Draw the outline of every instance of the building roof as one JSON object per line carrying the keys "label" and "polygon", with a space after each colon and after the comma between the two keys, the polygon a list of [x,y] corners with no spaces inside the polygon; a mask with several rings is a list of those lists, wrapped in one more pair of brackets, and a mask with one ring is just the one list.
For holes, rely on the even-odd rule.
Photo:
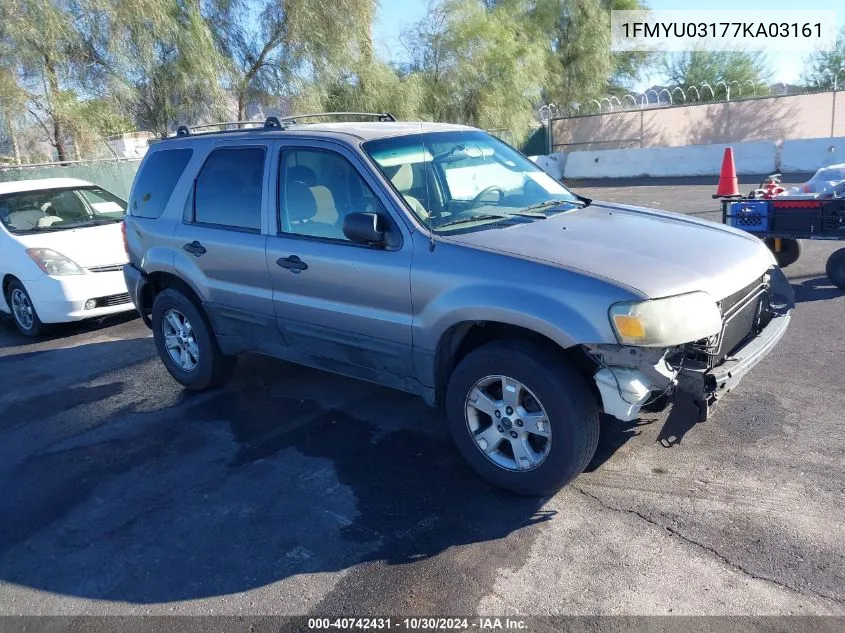
{"label": "building roof", "polygon": [[47,178],[43,179],[24,180],[0,182],[0,195],[5,194],[64,188],[92,186],[93,183],[84,180],[73,178]]}

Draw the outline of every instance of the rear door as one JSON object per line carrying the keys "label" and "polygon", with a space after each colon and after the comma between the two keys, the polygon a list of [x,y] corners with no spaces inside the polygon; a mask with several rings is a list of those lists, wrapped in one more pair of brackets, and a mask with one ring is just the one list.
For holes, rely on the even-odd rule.
{"label": "rear door", "polygon": [[266,265],[266,239],[270,156],[273,143],[269,140],[238,139],[233,141],[221,140],[212,145],[199,171],[185,206],[183,221],[176,225],[175,264],[178,271],[200,291],[218,334],[244,340],[244,347],[253,347],[267,335],[275,336],[276,331],[272,297],[272,288]]}
{"label": "rear door", "polygon": [[[267,243],[267,264],[273,287],[273,301],[278,327],[293,352],[308,356],[317,366],[327,359],[334,362],[325,365],[332,369],[382,382],[390,382],[386,375],[405,377],[412,375],[411,346],[412,311],[409,278],[413,245],[406,229],[388,210],[390,203],[360,158],[346,147],[329,142],[286,139],[279,142],[274,158],[274,175],[278,180],[271,230]],[[374,212],[382,216],[397,239],[397,245],[389,248],[375,248],[351,242],[343,235],[343,217],[352,212]]]}

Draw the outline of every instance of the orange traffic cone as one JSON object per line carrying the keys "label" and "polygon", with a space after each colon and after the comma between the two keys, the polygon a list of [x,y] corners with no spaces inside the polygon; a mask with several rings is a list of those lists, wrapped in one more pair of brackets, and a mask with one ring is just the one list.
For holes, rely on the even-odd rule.
{"label": "orange traffic cone", "polygon": [[724,197],[739,196],[738,184],[732,148],[729,147],[725,149],[716,196],[713,197]]}

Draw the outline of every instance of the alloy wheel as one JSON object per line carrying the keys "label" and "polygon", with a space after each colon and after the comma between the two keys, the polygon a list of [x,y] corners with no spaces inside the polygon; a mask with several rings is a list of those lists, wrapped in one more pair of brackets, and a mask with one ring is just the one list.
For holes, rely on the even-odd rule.
{"label": "alloy wheel", "polygon": [[33,327],[34,319],[34,311],[29,298],[24,291],[19,288],[15,288],[11,294],[12,307],[15,318],[20,326],[25,330],[29,330]]}
{"label": "alloy wheel", "polygon": [[199,351],[193,328],[188,319],[179,311],[171,308],[166,311],[162,319],[162,331],[164,338],[164,344],[170,357],[179,368],[187,372],[194,370],[199,362]]}
{"label": "alloy wheel", "polygon": [[466,399],[465,416],[467,427],[479,450],[491,461],[501,468],[516,471],[527,471],[538,467],[548,456],[551,445],[551,428],[546,411],[537,397],[521,382],[508,376],[492,375],[478,380],[469,391]]}

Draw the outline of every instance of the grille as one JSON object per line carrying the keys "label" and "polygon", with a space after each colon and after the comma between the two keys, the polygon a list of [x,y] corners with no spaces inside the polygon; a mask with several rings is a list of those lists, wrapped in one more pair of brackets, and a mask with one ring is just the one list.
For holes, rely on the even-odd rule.
{"label": "grille", "polygon": [[710,368],[715,366],[749,336],[754,329],[760,307],[760,303],[766,295],[764,281],[762,276],[741,289],[718,302],[723,319],[723,325],[720,333],[704,340],[698,341],[690,346],[693,356],[706,362]]}
{"label": "grille", "polygon": [[129,293],[123,293],[121,294],[113,295],[102,297],[96,299],[97,307],[108,307],[128,303],[131,301]]}
{"label": "grille", "polygon": [[745,287],[730,295],[718,302],[723,317],[735,306],[743,299],[752,293],[757,287],[763,283],[763,279],[762,277],[755,280]]}
{"label": "grille", "polygon": [[123,267],[123,264],[117,264],[113,265],[99,266],[87,268],[89,272],[97,273],[108,272],[113,272],[122,271]]}

